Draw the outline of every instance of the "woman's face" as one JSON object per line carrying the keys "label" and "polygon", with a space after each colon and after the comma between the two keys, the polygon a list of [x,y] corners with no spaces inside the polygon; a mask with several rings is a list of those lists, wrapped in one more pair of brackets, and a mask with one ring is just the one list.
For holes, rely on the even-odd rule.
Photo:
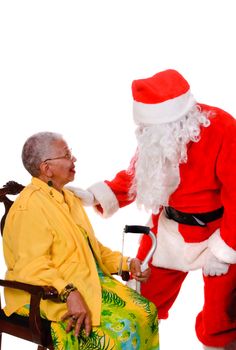
{"label": "woman's face", "polygon": [[72,154],[66,142],[62,139],[54,142],[51,152],[51,157],[45,160],[51,173],[51,178],[54,187],[60,190],[65,185],[70,182],[74,180],[75,172],[75,166],[76,158]]}

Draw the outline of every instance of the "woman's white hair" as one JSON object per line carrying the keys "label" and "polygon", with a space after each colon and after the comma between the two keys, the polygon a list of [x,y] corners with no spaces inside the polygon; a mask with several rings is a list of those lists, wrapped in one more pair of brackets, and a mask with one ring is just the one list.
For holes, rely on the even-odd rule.
{"label": "woman's white hair", "polygon": [[43,161],[51,156],[53,144],[56,141],[62,139],[62,135],[57,133],[49,132],[39,132],[29,137],[26,141],[23,147],[22,152],[22,161],[27,171],[33,176],[37,177],[39,174],[39,166]]}
{"label": "woman's white hair", "polygon": [[179,164],[187,162],[187,145],[190,141],[194,142],[198,142],[200,138],[200,131],[201,126],[206,127],[210,125],[209,114],[201,111],[199,106],[195,105],[187,115],[174,122],[164,124],[148,125],[141,125],[137,128],[136,133],[138,144],[137,156],[135,164],[135,174],[133,184],[130,191],[131,196],[136,195],[136,201],[139,206],[144,206],[147,211],[151,209],[153,213],[158,213],[160,206],[167,205],[169,197],[175,190],[178,186],[180,181],[179,170]]}

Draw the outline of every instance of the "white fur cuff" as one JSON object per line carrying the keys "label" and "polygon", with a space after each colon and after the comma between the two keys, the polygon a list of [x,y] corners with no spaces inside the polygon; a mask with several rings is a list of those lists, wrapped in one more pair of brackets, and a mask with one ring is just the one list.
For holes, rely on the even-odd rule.
{"label": "white fur cuff", "polygon": [[236,250],[233,249],[226,244],[223,240],[220,235],[220,231],[219,229],[215,231],[215,232],[209,239],[208,245],[212,253],[221,261],[231,264],[235,264],[236,262]]}
{"label": "white fur cuff", "polygon": [[160,124],[167,123],[175,121],[180,118],[187,114],[196,103],[196,102],[189,89],[186,93],[179,96],[160,103],[150,104],[134,101],[133,104],[133,114],[134,120],[136,124]]}
{"label": "white fur cuff", "polygon": [[117,199],[115,195],[108,185],[104,182],[98,182],[100,183],[96,183],[87,189],[94,194],[93,195],[97,201],[101,206],[103,210],[102,216],[106,218],[112,216],[119,208],[119,204]]}

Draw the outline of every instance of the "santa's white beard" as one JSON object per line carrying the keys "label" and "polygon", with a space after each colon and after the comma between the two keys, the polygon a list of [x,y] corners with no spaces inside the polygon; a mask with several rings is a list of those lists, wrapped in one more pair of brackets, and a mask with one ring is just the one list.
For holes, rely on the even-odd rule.
{"label": "santa's white beard", "polygon": [[187,161],[187,145],[190,141],[197,142],[200,138],[200,125],[207,127],[210,123],[207,114],[200,111],[199,107],[195,106],[188,115],[175,122],[163,124],[146,126],[142,125],[137,128],[136,133],[138,144],[138,149],[137,158],[135,164],[135,175],[133,185],[130,192],[132,195],[136,194],[136,201],[138,206],[144,206],[145,210],[150,210],[154,213],[158,213],[161,206],[167,206],[170,196],[177,188],[180,182],[179,168],[179,164]]}

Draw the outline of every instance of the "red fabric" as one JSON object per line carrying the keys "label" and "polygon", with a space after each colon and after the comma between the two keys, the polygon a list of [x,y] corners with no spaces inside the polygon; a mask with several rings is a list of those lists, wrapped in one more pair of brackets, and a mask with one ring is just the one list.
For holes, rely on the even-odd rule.
{"label": "red fabric", "polygon": [[151,275],[147,283],[141,283],[141,294],[146,298],[153,302],[156,306],[158,311],[158,319],[164,319],[168,318],[169,312],[170,309],[178,295],[182,284],[187,274],[186,272],[179,271],[161,268],[150,265],[151,271]]}
{"label": "red fabric", "polygon": [[[151,269],[151,275],[147,282],[141,284],[141,294],[147,298],[155,304],[157,308],[158,312],[158,319],[164,319],[168,318],[168,314],[169,310],[173,304],[180,290],[182,284],[184,280],[187,275],[187,273],[180,271],[162,268],[154,267],[150,260],[149,266]],[[143,235],[140,244],[137,254],[137,256],[140,260],[144,260],[147,254],[151,247],[151,239],[147,235]],[[152,232],[156,234],[157,232],[157,226],[152,227]],[[155,220],[157,217],[155,215]]]}
{"label": "red fabric", "polygon": [[158,319],[164,319],[168,318],[168,314],[169,310],[173,304],[180,290],[182,284],[184,280],[187,275],[187,273],[180,271],[155,267],[150,264],[151,271],[151,275],[147,283],[141,283],[141,294],[145,297],[151,301],[156,305],[158,312]]}
{"label": "red fabric", "polygon": [[220,226],[221,219],[208,223],[206,227],[203,228],[199,226],[192,226],[190,227],[186,225],[181,224],[177,225],[179,226],[179,231],[183,237],[186,243],[193,243],[201,242],[209,238],[216,229],[220,227]]}
{"label": "red fabric", "polygon": [[[166,319],[168,316],[168,312],[170,308],[174,302],[178,294],[181,287],[182,283],[187,275],[187,273],[180,271],[169,269],[155,267],[150,263],[153,261],[150,261],[149,265],[151,269],[151,275],[146,283],[141,284],[141,290],[142,294],[150,300],[155,303],[158,309],[158,315],[159,319]],[[144,260],[147,254],[151,247],[152,242],[149,236],[143,235],[138,249],[137,256],[140,260]],[[157,232],[157,226],[152,227],[152,232],[156,234]]]}
{"label": "red fabric", "polygon": [[99,212],[102,214],[103,213],[103,209],[101,205],[99,204],[95,206],[97,207],[96,208],[98,211]]}
{"label": "red fabric", "polygon": [[[179,225],[179,230],[186,242],[199,242],[208,238],[219,227],[221,237],[226,244],[236,251],[236,138],[236,120],[223,110],[200,104],[201,108],[206,111],[210,111],[215,114],[210,118],[211,126],[202,128],[200,141],[196,143],[192,142],[188,145],[188,162],[179,166],[181,183],[169,199],[169,205],[180,211],[191,213],[202,213],[212,211],[224,205],[224,215],[221,219],[209,224],[205,227],[196,227],[184,225]],[[223,346],[236,338],[236,320],[233,312],[230,319],[228,311],[231,305],[235,305],[232,299],[235,292],[236,280],[236,265],[231,265],[229,271],[226,275],[218,277],[205,277],[205,297],[204,308],[197,317],[196,326],[196,331],[199,338],[206,346]],[[142,293],[156,304],[159,311],[159,317],[165,319],[168,315],[168,311],[177,296],[182,283],[186,275],[184,272],[152,267],[152,275],[148,282],[142,285]],[[120,207],[127,205],[136,199],[130,197],[129,192],[135,172],[120,171],[116,176],[114,180],[106,182],[116,196]],[[151,246],[148,237],[144,236],[141,242],[138,255],[142,260]],[[158,216],[153,215],[154,232],[158,222]]]}
{"label": "red fabric", "polygon": [[[192,213],[202,213],[212,211],[224,205],[225,211],[222,220],[209,224],[207,228],[196,227],[180,225],[180,231],[186,242],[196,242],[201,241],[209,237],[214,231],[216,227],[220,227],[222,238],[228,246],[236,250],[236,237],[235,233],[236,229],[236,155],[236,120],[226,112],[217,108],[204,105],[199,105],[206,111],[212,111],[214,115],[211,119],[211,126],[202,128],[201,139],[197,143],[191,142],[188,146],[188,162],[180,165],[180,175],[181,181],[176,191],[170,196],[169,205],[180,211]],[[134,201],[135,197],[131,198],[129,192],[134,175],[134,171],[120,171],[113,180],[106,182],[116,196],[120,207],[124,207]]]}
{"label": "red fabric", "polygon": [[130,197],[129,191],[132,181],[133,177],[133,173],[129,173],[126,171],[120,171],[112,181],[108,181],[106,180],[105,182],[111,189],[115,194],[119,203],[120,208],[127,205],[131,203],[135,200],[135,196]]}
{"label": "red fabric", "polygon": [[232,312],[231,307],[235,307],[235,294],[234,294],[236,283],[236,264],[230,266],[228,274],[217,277],[204,277],[205,286],[204,291],[204,298],[205,300],[203,309],[198,315],[196,321],[196,332],[199,339],[203,344],[219,347],[222,347],[236,339],[236,317],[235,315],[236,311]]}
{"label": "red fabric", "polygon": [[188,91],[190,87],[188,83],[181,74],[174,70],[169,69],[158,73],[151,77],[150,78],[134,80],[132,84],[132,91],[133,97],[135,101],[147,104],[152,104],[161,103],[172,99],[180,96],[184,94]]}
{"label": "red fabric", "polygon": [[[236,266],[236,265],[231,265],[228,274],[218,277],[204,277],[205,289],[204,299],[205,299],[203,309],[198,315],[196,319],[196,332],[199,339],[202,343],[209,346],[222,347],[236,339],[236,311],[232,312],[232,307],[235,307]],[[159,319],[167,319],[169,310],[177,297],[182,284],[187,274],[180,271],[154,267],[151,264],[151,276],[148,282],[141,284],[141,293],[150,300],[157,306]]]}
{"label": "red fabric", "polygon": [[227,314],[232,322],[235,320],[236,320],[236,285],[232,292],[229,299],[229,302],[227,310]]}

